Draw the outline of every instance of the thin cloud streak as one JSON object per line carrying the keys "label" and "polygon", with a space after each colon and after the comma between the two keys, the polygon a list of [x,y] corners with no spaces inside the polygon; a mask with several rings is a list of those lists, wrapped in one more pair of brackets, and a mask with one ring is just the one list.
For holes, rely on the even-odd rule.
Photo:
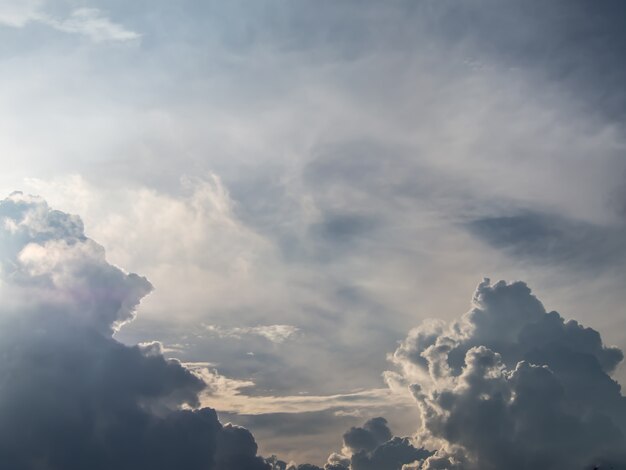
{"label": "thin cloud streak", "polygon": [[278,413],[302,413],[334,410],[344,414],[353,410],[362,410],[393,406],[408,406],[413,403],[410,394],[400,394],[387,388],[356,391],[350,393],[321,396],[309,395],[287,396],[262,396],[246,394],[245,390],[254,386],[254,381],[228,378],[221,375],[210,364],[198,363],[183,364],[200,377],[207,385],[207,389],[200,396],[201,403],[209,404],[222,412],[246,415],[256,415]]}
{"label": "thin cloud streak", "polygon": [[204,325],[204,328],[210,333],[222,338],[240,339],[245,336],[259,336],[273,343],[279,344],[291,339],[299,333],[300,329],[294,326],[288,325],[264,325],[252,327],[239,327],[227,328],[214,325]]}
{"label": "thin cloud streak", "polygon": [[123,42],[136,40],[142,38],[140,34],[112,21],[99,8],[79,8],[74,10],[66,17],[59,18],[46,12],[46,2],[42,0],[4,0],[0,6],[0,25],[18,28],[22,28],[31,23],[43,24],[61,32],[86,36],[94,42]]}

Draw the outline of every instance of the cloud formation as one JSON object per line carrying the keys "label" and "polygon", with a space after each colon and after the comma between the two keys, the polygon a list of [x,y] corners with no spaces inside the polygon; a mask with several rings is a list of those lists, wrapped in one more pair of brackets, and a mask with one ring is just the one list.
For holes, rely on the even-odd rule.
{"label": "cloud formation", "polygon": [[4,467],[19,470],[43,468],[52,470],[93,469],[169,469],[173,468],[227,470],[267,469],[267,464],[256,455],[257,446],[251,434],[244,428],[219,422],[215,410],[199,407],[198,395],[205,387],[203,380],[174,360],[165,360],[157,343],[128,347],[112,339],[113,330],[131,319],[139,302],[153,288],[145,278],[124,272],[106,261],[103,247],[85,236],[82,223],[78,217],[52,210],[42,199],[15,193],[0,203],[0,292],[3,298],[0,317],[0,459]]}
{"label": "cloud formation", "polygon": [[504,250],[514,256],[524,259],[529,259],[541,263],[567,267],[583,268],[586,274],[591,270],[617,268],[614,273],[619,276],[626,256],[625,229],[622,223],[606,226],[564,217],[553,214],[527,211],[523,213],[485,217],[470,221],[467,226],[472,233],[492,246]]}
{"label": "cloud formation", "polygon": [[45,8],[46,4],[45,0],[4,0],[0,5],[0,25],[21,28],[31,23],[37,23],[45,25],[62,32],[83,35],[95,42],[118,41],[126,41],[138,39],[141,35],[111,20],[99,8],[78,8],[72,11],[66,16],[61,18],[47,13]]}
{"label": "cloud formation", "polygon": [[392,358],[401,372],[387,374],[389,382],[408,384],[420,408],[422,423],[418,439],[436,451],[419,469],[526,469],[625,468],[626,399],[610,375],[624,356],[619,349],[604,345],[598,332],[573,320],[565,321],[556,311],[548,312],[523,282],[492,284],[486,279],[478,287],[473,299],[473,308],[460,319],[450,323],[428,322],[413,330],[397,349]]}
{"label": "cloud formation", "polygon": [[309,463],[299,464],[285,462],[273,456],[266,461],[271,464],[273,470],[403,470],[405,466],[411,464],[419,465],[433,453],[425,449],[414,447],[409,438],[394,437],[385,418],[377,417],[369,420],[361,427],[352,427],[343,434],[343,448],[341,452],[331,454],[323,468]]}
{"label": "cloud formation", "polygon": [[254,393],[250,394],[246,393],[255,387],[255,381],[235,379],[223,376],[211,364],[203,363],[185,363],[185,366],[191,370],[205,382],[206,388],[200,395],[200,402],[217,407],[220,411],[248,416],[278,413],[303,413],[331,411],[339,415],[357,410],[369,410],[391,405],[406,406],[409,400],[406,396],[399,395],[386,388],[359,390],[344,394],[326,395],[312,395],[308,394],[294,395],[261,395]]}
{"label": "cloud formation", "polygon": [[245,336],[256,336],[261,337],[273,343],[282,343],[288,340],[298,333],[299,329],[296,326],[276,324],[278,325],[263,325],[252,327],[239,327],[227,328],[214,325],[206,325],[206,330],[220,337],[239,339]]}
{"label": "cloud formation", "polygon": [[[414,447],[408,438],[393,437],[385,418],[379,417],[367,421],[363,427],[354,427],[343,434],[344,452],[350,456],[349,465],[350,470],[400,470],[403,465],[422,460],[430,456],[431,452],[424,449]],[[340,469],[342,464],[342,459],[335,454],[330,457],[329,462],[331,468]]]}
{"label": "cloud formation", "polygon": [[[341,453],[334,453],[330,455],[323,470],[402,470],[404,465],[422,461],[433,453],[423,448],[415,448],[409,438],[394,437],[385,418],[377,417],[369,420],[361,427],[352,427],[343,434],[343,448]],[[321,468],[308,464],[286,467],[300,470],[322,470]]]}
{"label": "cloud formation", "polygon": [[[34,176],[52,184],[73,173],[82,174],[90,193],[68,192],[64,209],[84,215],[91,235],[106,246],[109,260],[148,277],[159,288],[141,307],[146,314],[116,337],[131,344],[157,338],[187,348],[175,354],[187,361],[212,360],[226,376],[255,382],[254,395],[325,396],[379,387],[386,354],[417,319],[412,312],[464,312],[462,292],[471,292],[477,273],[524,279],[541,286],[543,299],[589,324],[587,304],[604,303],[595,309],[593,324],[607,332],[611,341],[624,346],[623,283],[597,263],[608,251],[603,234],[576,224],[563,226],[568,237],[548,253],[553,237],[540,237],[503,245],[521,256],[513,259],[478,242],[448,222],[509,216],[524,210],[554,213],[597,224],[612,222],[606,194],[623,182],[623,125],[602,120],[592,111],[623,102],[622,67],[622,16],[607,6],[590,8],[583,2],[510,2],[484,1],[316,2],[308,5],[274,2],[73,1],[47,0],[45,11],[61,20],[69,18],[72,7],[96,6],[114,22],[142,33],[147,40],[124,47],[84,47],[90,39],[31,21],[23,29],[2,28],[2,188],[23,186],[21,178]],[[227,328],[273,324],[298,325],[307,336],[279,346],[255,335],[242,341],[196,336],[200,321]],[[319,443],[353,424],[340,421],[288,449],[307,449],[306,458],[291,453],[288,458],[306,462],[311,454],[327,455]],[[191,191],[178,187],[182,175],[204,175],[211,170],[220,175],[232,201],[221,214],[220,185],[207,184]],[[586,77],[584,89],[570,86],[572,76]],[[501,219],[487,227],[499,241]],[[547,70],[553,79],[546,81],[528,72]],[[528,268],[528,255],[549,262]],[[611,27],[591,20],[599,15],[609,19]],[[592,109],[579,109],[580,101],[594,104]],[[56,188],[49,187],[45,192],[51,202]],[[2,3],[28,6],[29,0]],[[603,87],[609,77],[617,86]]]}

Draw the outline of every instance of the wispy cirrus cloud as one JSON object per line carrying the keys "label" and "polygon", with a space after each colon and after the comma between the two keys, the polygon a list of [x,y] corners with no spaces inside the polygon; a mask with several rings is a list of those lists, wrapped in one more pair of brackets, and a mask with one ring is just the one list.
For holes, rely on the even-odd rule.
{"label": "wispy cirrus cloud", "polygon": [[126,28],[122,25],[114,22],[109,18],[100,10],[96,8],[80,8],[72,12],[69,17],[60,20],[50,19],[43,22],[58,30],[68,33],[80,34],[88,37],[95,42],[116,41],[127,41],[139,39],[141,35],[136,32]]}
{"label": "wispy cirrus cloud", "polygon": [[330,410],[344,414],[346,410],[369,409],[375,409],[392,405],[399,406],[409,406],[413,402],[409,394],[399,394],[388,388],[357,390],[348,393],[328,395],[297,395],[279,396],[269,395],[259,396],[246,394],[246,389],[252,389],[255,385],[254,381],[229,378],[221,374],[209,363],[184,363],[185,367],[193,372],[207,385],[200,398],[202,402],[209,403],[221,412],[245,415],[257,415],[277,413],[295,413],[318,412]]}
{"label": "wispy cirrus cloud", "polygon": [[300,330],[296,327],[291,325],[284,325],[279,324],[275,325],[265,325],[250,327],[237,327],[229,328],[213,325],[205,325],[206,330],[222,338],[229,338],[240,339],[245,336],[259,336],[273,343],[282,343],[294,337]]}
{"label": "wispy cirrus cloud", "polygon": [[46,2],[42,0],[33,0],[19,1],[7,0],[0,3],[0,25],[17,28],[21,28],[33,23],[46,25],[58,31],[85,36],[95,42],[106,42],[110,41],[121,42],[139,39],[141,35],[110,19],[104,12],[97,8],[79,8],[72,11],[68,15],[59,17],[48,13],[46,9]]}

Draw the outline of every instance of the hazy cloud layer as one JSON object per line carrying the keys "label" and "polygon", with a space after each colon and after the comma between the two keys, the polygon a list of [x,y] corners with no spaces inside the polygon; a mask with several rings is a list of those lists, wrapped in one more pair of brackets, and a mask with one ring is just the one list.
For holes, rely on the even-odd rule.
{"label": "hazy cloud layer", "polygon": [[299,329],[290,325],[267,325],[251,327],[240,327],[226,328],[213,325],[204,325],[207,331],[220,337],[239,339],[246,336],[258,336],[264,338],[269,341],[275,343],[282,343],[288,340],[298,333]]}
{"label": "hazy cloud layer", "polygon": [[3,299],[0,315],[0,457],[3,466],[16,470],[42,468],[57,470],[86,469],[167,469],[176,468],[233,470],[267,469],[267,465],[256,455],[257,446],[251,434],[244,428],[219,423],[215,410],[199,407],[199,393],[206,387],[202,379],[174,360],[165,360],[157,343],[128,347],[110,337],[114,328],[130,320],[139,302],[153,288],[145,278],[126,273],[106,261],[103,248],[84,235],[82,223],[78,217],[50,209],[42,199],[15,193],[0,203],[0,289]]}
{"label": "hazy cloud layer", "polygon": [[[415,429],[414,414],[382,392],[385,356],[426,313],[447,320],[465,308],[465,298],[480,277],[525,279],[546,304],[599,330],[606,342],[626,348],[624,269],[625,131],[624,3],[619,0],[590,3],[585,0],[402,0],[391,2],[356,0],[303,2],[220,0],[0,0],[0,193],[20,188],[44,196],[53,206],[84,217],[87,234],[107,247],[108,262],[148,276],[156,290],[142,301],[142,315],[114,335],[127,345],[162,340],[165,353],[190,363],[210,362],[223,384],[219,402],[243,413],[237,423],[264,419],[262,450],[320,466],[345,429],[358,423],[345,417],[385,416],[400,434],[407,435]],[[281,343],[256,334],[226,335],[238,329],[287,324],[301,331]],[[300,427],[272,427],[268,421],[283,405]],[[621,363],[613,376],[624,384],[626,369]],[[33,265],[40,255],[34,250],[23,259]],[[313,414],[326,413],[323,427]],[[201,325],[214,325],[221,333],[209,331]]]}
{"label": "hazy cloud layer", "polygon": [[[449,323],[433,321],[413,330],[392,356],[400,374],[388,373],[388,381],[408,384],[420,407],[422,423],[417,439],[438,451],[419,468],[436,469],[526,469],[537,468],[554,469],[591,468],[626,468],[625,440],[626,422],[626,399],[611,374],[624,356],[619,349],[604,345],[598,332],[573,320],[565,321],[556,311],[548,312],[523,282],[490,284],[486,279],[478,287],[473,299],[473,308],[460,319]],[[603,467],[610,461],[613,467]]]}

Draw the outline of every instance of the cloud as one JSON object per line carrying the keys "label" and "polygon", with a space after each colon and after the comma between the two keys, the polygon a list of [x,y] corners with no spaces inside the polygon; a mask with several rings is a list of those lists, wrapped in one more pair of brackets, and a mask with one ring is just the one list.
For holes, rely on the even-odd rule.
{"label": "cloud", "polygon": [[144,187],[131,187],[110,192],[102,192],[79,176],[54,183],[33,179],[29,181],[29,187],[57,198],[57,204],[81,213],[85,212],[90,231],[108,246],[110,258],[117,264],[148,272],[151,280],[157,286],[176,286],[171,289],[158,289],[146,301],[153,318],[172,321],[172,312],[176,311],[176,323],[191,323],[195,326],[206,318],[208,305],[211,311],[211,320],[220,322],[215,328],[221,333],[249,334],[228,323],[234,311],[258,315],[245,320],[262,328],[249,330],[250,334],[261,332],[276,339],[289,333],[293,327],[281,323],[277,325],[261,325],[262,317],[267,317],[269,310],[283,311],[284,278],[276,267],[273,244],[241,221],[237,213],[237,204],[219,177],[211,172],[203,177],[183,178],[179,186],[180,195]]}
{"label": "cloud", "polygon": [[[394,437],[385,418],[377,417],[369,420],[361,427],[352,427],[343,434],[343,449],[341,453],[332,453],[323,469],[328,470],[401,470],[405,464],[422,461],[433,453],[421,448],[414,447],[408,438]],[[306,465],[298,465],[297,470],[308,468],[320,468]]]}
{"label": "cloud", "polygon": [[257,446],[251,434],[244,428],[219,422],[213,408],[200,408],[199,394],[206,386],[202,379],[175,360],[165,360],[157,343],[126,347],[111,337],[114,329],[131,320],[140,301],[153,288],[146,279],[123,271],[107,262],[103,248],[85,236],[81,220],[77,217],[53,210],[41,199],[15,192],[0,203],[0,293],[4,299],[0,313],[0,458],[6,468],[19,469],[45,468],[52,470],[94,469],[185,468],[221,470],[269,468],[257,455]]}
{"label": "cloud", "polygon": [[68,33],[80,34],[86,36],[95,42],[114,41],[127,41],[139,39],[142,36],[136,32],[130,30],[119,24],[113,22],[107,17],[98,8],[79,8],[71,13],[69,17],[59,20],[48,19],[45,23],[60,31]]}
{"label": "cloud", "polygon": [[[14,187],[25,174],[49,180],[68,172],[79,172],[97,183],[90,194],[103,204],[87,204],[80,193],[67,197],[86,210],[63,206],[84,216],[91,235],[106,246],[110,261],[147,276],[157,289],[141,308],[145,313],[116,338],[133,343],[161,337],[168,344],[189,343],[184,360],[211,358],[225,375],[257,383],[255,394],[329,396],[359,388],[379,388],[385,355],[417,319],[414,312],[463,312],[463,293],[472,289],[477,272],[528,280],[541,287],[543,298],[572,316],[592,321],[623,346],[623,289],[596,288],[606,272],[589,282],[571,283],[573,269],[554,275],[541,266],[531,273],[492,250],[439,219],[458,221],[458,216],[493,216],[493,206],[512,204],[589,219],[607,216],[603,207],[606,192],[623,179],[623,131],[582,112],[562,95],[574,95],[556,72],[552,85],[529,77],[528,68],[514,60],[501,65],[484,52],[515,38],[519,51],[545,51],[554,46],[547,58],[559,60],[560,29],[546,39],[507,3],[411,2],[317,2],[306,7],[267,2],[252,6],[239,2],[174,2],[154,0],[147,9],[133,2],[90,3],[108,11],[116,22],[145,33],[151,44],[138,55],[130,48],[104,48],[95,55],[67,40],[62,47],[39,47],[38,40],[47,27],[33,24],[22,32],[2,31],[19,43],[3,45],[7,55],[2,74],[4,187]],[[258,336],[236,341],[192,337],[199,321],[226,327],[284,324],[300,326],[308,338],[285,342],[275,356],[268,353],[275,345]],[[203,175],[208,169],[220,175],[234,202],[235,226],[214,221],[210,198],[179,195],[178,180],[182,174]],[[555,8],[556,15],[543,15],[548,3],[535,2],[522,10],[550,27],[572,25],[559,19],[574,7]],[[460,9],[466,11],[439,29],[447,44],[424,33]],[[606,69],[592,67],[574,46],[569,57],[602,78]],[[265,238],[239,236],[231,227],[251,229]],[[265,255],[266,241],[284,248],[282,253]],[[568,297],[553,288],[558,282],[577,295]],[[158,317],[164,320],[160,331],[147,322]],[[482,37],[478,47],[465,47],[477,34]],[[603,100],[613,102],[617,93],[605,93]],[[98,208],[106,208],[110,217],[98,217]],[[508,47],[499,47],[500,55],[510,57]],[[421,13],[433,9],[435,21]],[[542,273],[552,284],[539,283]],[[592,79],[590,89],[603,90]]]}
{"label": "cloud", "polygon": [[618,0],[609,0],[590,10],[584,1],[557,0],[552,2],[531,1],[532,8],[528,8],[529,3],[518,0],[504,4],[493,0],[471,0],[460,4],[448,1],[439,2],[439,8],[431,8],[431,23],[438,25],[435,34],[446,36],[448,40],[464,40],[482,51],[490,60],[521,69],[527,74],[539,76],[544,82],[556,84],[570,95],[570,99],[584,103],[585,111],[604,115],[610,119],[621,119],[626,111],[626,96],[619,86],[626,74],[626,68],[619,58],[626,39],[621,20],[626,12],[624,4]]}
{"label": "cloud", "polygon": [[282,343],[290,339],[300,331],[298,328],[290,325],[267,325],[252,327],[240,327],[228,328],[212,325],[206,325],[205,327],[208,331],[217,335],[220,337],[240,339],[244,336],[258,336],[264,338],[273,343]]}
{"label": "cloud", "polygon": [[527,211],[523,213],[483,217],[470,222],[466,225],[472,233],[494,247],[502,249],[519,258],[526,258],[539,263],[552,264],[568,268],[572,266],[585,268],[589,270],[616,267],[619,272],[626,256],[625,229],[623,224],[602,225],[546,213]]}
{"label": "cloud", "polygon": [[290,470],[403,470],[406,465],[414,463],[418,465],[433,452],[414,447],[409,438],[394,437],[385,418],[376,417],[369,420],[361,427],[352,427],[343,434],[343,448],[341,453],[332,453],[328,458],[323,468],[307,463],[297,465],[293,463],[288,464],[277,459],[273,460],[273,469]]}
{"label": "cloud", "polygon": [[624,356],[619,349],[604,345],[598,332],[572,320],[566,321],[556,312],[548,312],[522,281],[509,284],[502,281],[492,284],[486,279],[478,287],[473,300],[474,307],[460,319],[450,323],[430,322],[413,330],[391,357],[401,373],[388,375],[391,381],[402,381],[409,386],[420,408],[422,423],[418,438],[437,452],[418,468],[501,469],[521,469],[538,468],[555,469],[588,468],[609,461],[617,468],[626,468],[625,440],[626,422],[626,399],[621,395],[620,387],[610,376]]}
{"label": "cloud", "polygon": [[44,2],[43,0],[19,0],[15,1],[7,0],[3,0],[0,4],[0,24],[18,28],[25,26],[28,23],[38,18],[40,14],[39,13]]}
{"label": "cloud", "polygon": [[113,21],[97,8],[79,8],[72,11],[67,17],[59,18],[47,13],[45,8],[46,4],[45,0],[4,0],[0,5],[0,24],[16,28],[21,28],[31,23],[40,23],[62,32],[83,35],[95,42],[117,41],[121,42],[139,39],[141,35]]}
{"label": "cloud", "polygon": [[[415,448],[407,438],[393,437],[385,418],[378,417],[368,420],[363,427],[354,427],[343,434],[344,452],[350,455],[350,470],[400,470],[403,465],[427,458],[432,453],[424,449]],[[328,462],[336,466],[337,457],[332,455]]]}
{"label": "cloud", "polygon": [[385,388],[378,389],[358,390],[350,393],[331,395],[270,395],[246,394],[244,390],[254,388],[255,382],[248,380],[242,380],[225,377],[209,364],[201,363],[186,363],[185,365],[203,380],[207,384],[207,388],[201,395],[201,403],[210,403],[221,411],[244,415],[256,415],[276,413],[298,413],[317,412],[329,410],[361,410],[387,406],[391,403],[398,405],[406,405],[409,401],[408,397],[393,392]]}

